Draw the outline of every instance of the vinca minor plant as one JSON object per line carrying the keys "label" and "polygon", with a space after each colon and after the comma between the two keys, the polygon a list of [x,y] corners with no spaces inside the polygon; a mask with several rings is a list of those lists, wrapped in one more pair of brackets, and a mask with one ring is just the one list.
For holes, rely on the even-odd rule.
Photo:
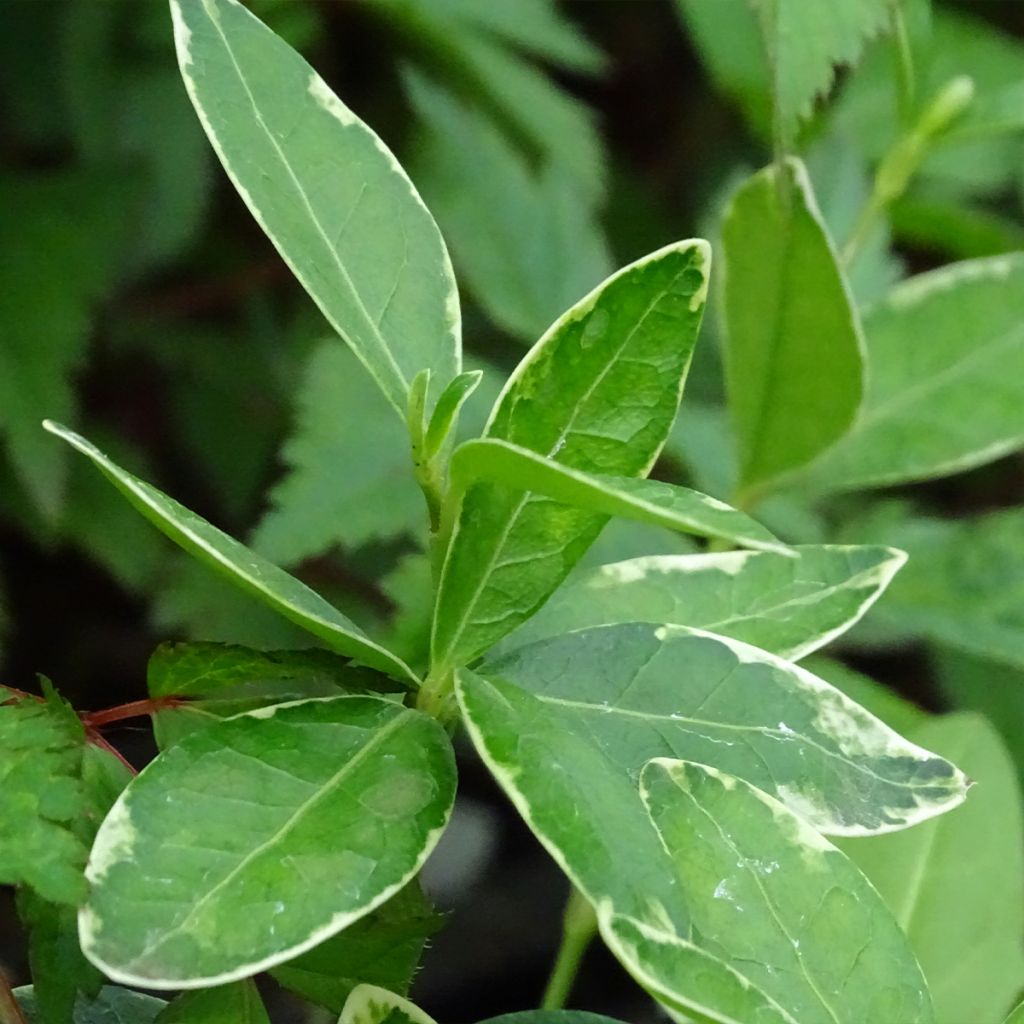
{"label": "vinca minor plant", "polygon": [[[433,218],[392,153],[303,59],[236,0],[171,0],[173,30],[184,84],[215,152],[255,218],[404,425],[429,531],[433,615],[428,659],[411,665],[302,582],[120,466],[83,437],[54,422],[45,426],[84,455],[140,513],[186,551],[311,635],[315,649],[269,652],[212,643],[168,643],[148,663],[148,701],[79,716],[45,680],[42,699],[7,688],[0,710],[0,807],[21,826],[0,838],[0,881],[19,886],[19,910],[30,931],[34,986],[0,994],[0,1022],[266,1022],[254,977],[263,972],[350,1024],[431,1023],[405,996],[426,937],[437,925],[416,878],[447,825],[458,787],[452,738],[461,732],[571,883],[563,944],[541,1009],[500,1019],[509,1024],[600,1024],[608,1019],[561,1010],[583,948],[595,934],[674,1020],[744,1024],[925,1024],[934,1019],[928,984],[900,920],[849,855],[865,837],[915,828],[963,803],[970,782],[954,764],[906,738],[799,662],[858,622],[906,560],[902,551],[876,544],[787,545],[745,511],[782,480],[885,479],[895,449],[910,475],[971,457],[978,441],[959,423],[952,455],[936,454],[945,439],[900,433],[900,417],[922,394],[884,395],[864,386],[865,345],[845,271],[824,224],[802,161],[784,155],[740,186],[723,223],[726,370],[740,453],[737,507],[692,489],[647,478],[673,428],[709,293],[713,249],[702,239],[673,242],[614,273],[554,321],[504,382],[480,436],[458,440],[459,415],[482,375],[462,367],[459,295],[444,242]],[[612,516],[707,539],[700,553],[643,557],[582,571],[575,566]],[[152,714],[160,753],[137,777],[102,736],[103,726],[139,711]],[[877,309],[874,337],[900,332],[926,295],[955,285],[914,283]],[[923,146],[963,105],[957,82],[923,115],[915,136]],[[810,318],[828,340],[830,372],[816,378],[804,341]],[[801,110],[783,89],[777,114],[784,142]],[[893,155],[884,182],[912,172],[917,150]],[[881,191],[850,243],[859,248],[888,197]],[[135,990],[177,993],[168,1001]]]}

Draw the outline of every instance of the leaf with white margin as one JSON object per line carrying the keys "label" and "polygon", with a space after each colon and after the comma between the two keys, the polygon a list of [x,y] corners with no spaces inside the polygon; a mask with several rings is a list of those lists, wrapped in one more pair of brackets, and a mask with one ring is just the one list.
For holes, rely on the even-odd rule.
{"label": "leaf with white margin", "polygon": [[380,138],[339,100],[307,62],[236,0],[170,0],[178,59],[185,85],[208,137],[244,202],[333,327],[346,339],[404,421],[409,383],[421,369],[430,368],[436,385],[443,388],[461,369],[461,334],[458,299],[451,263],[438,228],[406,174]]}
{"label": "leaf with white margin", "polygon": [[827,644],[855,624],[878,598],[907,559],[904,552],[881,546],[808,545],[791,548],[794,557],[768,552],[738,551],[708,554],[647,556],[606,565],[578,574],[559,589],[541,610],[499,645],[501,651],[590,626],[639,621],[679,624],[738,639],[789,660],[798,660]]}
{"label": "leaf with white margin", "polygon": [[591,737],[609,760],[634,778],[649,759],[666,756],[708,764],[736,776],[774,796],[824,834],[863,835],[898,830],[957,806],[965,797],[968,782],[955,766],[906,740],[832,686],[803,669],[740,641],[681,626],[628,623],[596,627],[537,642],[485,663],[476,671],[501,693],[517,687],[538,697],[553,720]]}
{"label": "leaf with white margin", "polygon": [[385,989],[373,985],[363,984],[354,989],[346,1002],[337,1024],[437,1024],[434,1020],[409,1001]]}
{"label": "leaf with white margin", "polygon": [[[675,418],[704,309],[710,265],[710,248],[704,240],[686,240],[665,247],[617,271],[559,318],[519,363],[496,401],[484,434],[539,454],[577,471],[632,477],[646,477],[657,458]],[[482,482],[471,487],[461,503],[441,575],[432,634],[433,661],[438,670],[469,662],[531,615],[566,576],[606,524],[604,515],[563,505],[542,496]]]}
{"label": "leaf with white margin", "polygon": [[675,952],[681,942],[699,940],[710,948],[727,951],[730,960],[751,984],[768,995],[799,1024],[860,1024],[867,1021],[920,1022],[933,1020],[926,981],[904,934],[876,891],[853,864],[797,815],[749,784],[703,765],[658,758],[643,768],[640,793],[663,843],[677,867],[678,884],[692,915],[689,935],[681,936],[650,923],[619,917],[611,906],[601,910],[602,933],[614,950],[620,943],[630,950],[620,954],[642,965],[645,981],[655,993],[672,1002],[675,992],[686,993],[688,974]]}
{"label": "leaf with white margin", "polygon": [[849,430],[861,401],[864,384],[864,344],[854,301],[817,205],[806,169],[801,161],[788,158],[782,165],[771,165],[745,181],[733,198],[722,223],[722,245],[726,380],[740,458],[740,487],[749,494],[807,464]]}
{"label": "leaf with white margin", "polygon": [[1024,828],[1017,768],[995,728],[981,715],[964,712],[924,719],[909,735],[957,760],[977,784],[962,809],[897,835],[844,842],[843,850],[874,884],[891,909],[918,956],[930,986],[938,1024],[958,1024],[965,1021],[995,1024],[1024,986]]}
{"label": "leaf with white margin", "polygon": [[364,635],[359,627],[303,583],[189,510],[156,488],[122,469],[87,440],[67,428],[45,420],[44,427],[88,457],[138,512],[183,549],[286,618],[318,637],[336,651],[410,684],[419,683],[415,673],[400,659]]}
{"label": "leaf with white margin", "polygon": [[465,441],[452,455],[450,469],[453,486],[463,491],[475,482],[485,481],[523,492],[529,491],[571,506],[610,516],[616,516],[701,536],[719,538],[758,549],[787,553],[791,550],[755,520],[719,500],[691,489],[653,480],[582,472],[509,442],[492,438]]}
{"label": "leaf with white margin", "polygon": [[604,1016],[584,1011],[570,1010],[531,1010],[502,1015],[498,1017],[489,1018],[479,1024],[623,1024],[623,1022]]}
{"label": "leaf with white margin", "polygon": [[[832,964],[836,977],[862,959],[871,970],[855,979],[866,988],[853,1002],[855,1013],[837,1018],[796,1016],[800,992],[791,992],[787,975],[765,971],[766,962],[787,954],[768,932],[771,944],[751,955],[749,929],[771,929],[775,922],[752,903],[750,913],[731,930],[709,915],[730,908],[714,906],[714,891],[729,872],[767,870],[784,855],[788,869],[778,879],[806,887],[807,857],[820,867],[820,850],[832,850],[827,867],[857,880],[858,874],[811,828],[774,801],[738,780],[729,779],[736,828],[732,840],[751,852],[741,858],[723,844],[703,850],[705,863],[724,856],[723,869],[708,889],[690,880],[690,838],[672,847],[660,836],[633,780],[611,761],[585,729],[558,721],[543,702],[516,687],[499,687],[465,669],[457,672],[457,692],[471,738],[480,755],[538,838],[586,898],[596,906],[603,936],[625,967],[660,999],[685,1013],[726,1024],[862,1024],[867,1020],[929,1021],[927,1011],[916,1017],[856,1016],[866,1003],[886,1007],[883,983],[913,989],[917,970],[892,918],[864,880],[846,905],[836,900],[844,915],[834,933],[809,936],[800,930],[794,936],[802,945],[813,940],[821,946],[811,953]],[[867,917],[872,930],[865,934],[861,926]],[[716,781],[726,777],[701,769]],[[844,866],[832,869],[832,856]]]}
{"label": "leaf with white margin", "polygon": [[997,459],[1024,446],[1024,420],[1019,412],[1024,401],[1024,252],[952,264],[901,282],[864,315],[869,376],[864,405],[852,431],[807,471],[810,485],[826,491],[889,485],[958,473]]}
{"label": "leaf with white margin", "polygon": [[93,891],[78,920],[85,955],[109,976],[123,983],[158,989],[201,988],[238,980],[283,962],[320,943],[385,902],[417,872],[443,832],[454,799],[455,769],[451,743],[435,720],[383,698],[351,696],[280,705],[227,719],[186,737],[151,763],[124,791],[99,830],[86,873]]}

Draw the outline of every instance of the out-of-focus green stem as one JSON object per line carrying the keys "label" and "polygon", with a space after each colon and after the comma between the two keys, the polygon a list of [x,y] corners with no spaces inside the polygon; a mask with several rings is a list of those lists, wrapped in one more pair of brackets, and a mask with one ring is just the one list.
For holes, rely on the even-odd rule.
{"label": "out-of-focus green stem", "polygon": [[972,100],[974,92],[973,80],[967,76],[958,76],[947,83],[924,110],[913,126],[897,140],[883,158],[877,170],[871,195],[861,212],[850,238],[842,251],[842,263],[849,268],[878,220],[891,203],[903,195],[910,180],[928,154],[932,144],[967,107]]}
{"label": "out-of-focus green stem", "polygon": [[571,991],[584,955],[597,929],[597,920],[592,906],[574,887],[570,894],[564,914],[562,939],[556,959],[542,999],[541,1008],[545,1010],[555,1010],[563,1008]]}

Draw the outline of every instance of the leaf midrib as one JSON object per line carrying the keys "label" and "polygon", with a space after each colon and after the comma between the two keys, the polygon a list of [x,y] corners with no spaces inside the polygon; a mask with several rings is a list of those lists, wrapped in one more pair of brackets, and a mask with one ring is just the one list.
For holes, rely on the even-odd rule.
{"label": "leaf midrib", "polygon": [[344,777],[360,764],[392,733],[400,726],[406,723],[414,712],[409,709],[403,709],[389,722],[375,731],[364,745],[332,776],[301,804],[275,834],[245,855],[233,869],[194,904],[189,912],[182,920],[145,947],[140,954],[124,967],[131,970],[141,964],[156,951],[189,926],[205,906],[221,891],[235,880],[254,860],[279,843],[302,819],[308,811],[326,795],[333,792]]}
{"label": "leaf midrib", "polygon": [[[397,377],[402,388],[407,392],[409,385],[379,328],[363,302],[362,297],[332,244],[289,160],[266,123],[252,93],[245,75],[218,20],[207,12],[207,17],[219,36],[260,127],[284,166],[318,234],[354,299],[358,311],[368,327],[373,340]],[[305,277],[282,248],[281,254],[292,269],[305,283]],[[324,312],[334,324],[334,315],[325,307]],[[344,332],[336,325],[340,333]],[[372,374],[373,369],[367,366]]]}

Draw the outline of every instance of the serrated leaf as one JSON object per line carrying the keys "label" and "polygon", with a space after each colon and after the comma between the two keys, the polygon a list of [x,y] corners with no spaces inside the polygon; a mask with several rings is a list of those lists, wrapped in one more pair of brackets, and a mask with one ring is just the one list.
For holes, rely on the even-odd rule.
{"label": "serrated leaf", "polygon": [[498,691],[481,678],[465,671],[458,673],[458,696],[475,746],[534,832],[597,910],[603,936],[627,969],[672,1009],[729,1024],[862,1024],[867,1020],[931,1021],[927,990],[906,941],[876,893],[840,853],[782,805],[743,782],[701,765],[656,760],[643,771],[646,808],[635,782],[610,763],[587,732],[564,727],[537,698],[511,687]]}
{"label": "serrated leaf", "polygon": [[877,599],[906,560],[904,553],[885,547],[822,545],[791,548],[793,556],[770,552],[732,552],[690,555],[655,555],[622,561],[577,574],[559,589],[542,609],[502,643],[501,650],[507,651],[541,639],[592,626],[641,621],[684,625],[735,638],[794,662],[830,642],[855,624]]}
{"label": "serrated leaf", "polygon": [[271,1024],[256,985],[252,980],[247,979],[215,988],[184,992],[173,1000],[159,1015],[153,1024],[238,1024]]}
{"label": "serrated leaf", "polygon": [[252,545],[265,556],[286,565],[294,565],[306,559],[322,555],[337,545],[353,547],[398,534],[422,532],[426,524],[426,509],[413,475],[408,436],[403,426],[385,413],[384,403],[374,390],[365,387],[351,354],[329,340],[312,351],[296,398],[297,410],[294,428],[281,453],[290,470],[270,489],[269,506],[252,536]]}
{"label": "serrated leaf", "polygon": [[[524,358],[498,398],[485,435],[519,445],[575,470],[642,477],[650,470],[674,420],[701,317],[706,290],[709,253],[705,242],[685,241],[665,248],[619,271],[559,319]],[[600,514],[569,508],[529,493],[519,493],[491,484],[479,484],[466,493],[443,569],[435,615],[432,648],[436,665],[466,663],[525,620],[561,582],[599,532],[605,520]]]}
{"label": "serrated leaf", "polygon": [[[1024,445],[1020,408],[1024,398],[1024,257],[1019,253],[953,264],[900,283],[865,316],[868,360],[868,382],[864,407],[852,430],[810,471],[811,486],[832,490],[888,485],[952,474],[992,461]],[[977,395],[985,394],[985,401],[979,405]]]}
{"label": "serrated leaf", "polygon": [[795,665],[739,641],[679,626],[632,623],[586,629],[536,643],[484,663],[477,671],[497,693],[520,690],[533,694],[565,729],[590,735],[609,761],[635,777],[649,758],[667,755],[708,764],[747,781],[780,800],[824,834],[861,835],[903,828],[957,806],[966,795],[967,781],[955,766],[906,740],[822,680]]}
{"label": "serrated leaf", "polygon": [[[614,266],[592,203],[563,169],[551,162],[538,168],[479,110],[473,108],[419,74],[409,73],[404,80],[416,113],[425,127],[414,165],[424,193],[449,239],[460,276],[490,318],[501,328],[531,343],[560,312],[608,276]],[[467,174],[467,154],[472,154],[473,173]]]}
{"label": "serrated leaf", "polygon": [[785,161],[783,177],[774,164],[747,180],[733,198],[723,221],[723,281],[726,371],[730,406],[738,439],[741,488],[752,489],[803,466],[848,431],[861,401],[863,386],[863,341],[853,300],[817,206],[804,165],[795,159]]}
{"label": "serrated leaf", "polygon": [[434,1020],[409,1001],[391,992],[373,985],[359,985],[349,997],[337,1024],[437,1024]]}
{"label": "serrated leaf", "polygon": [[617,516],[700,536],[720,538],[749,547],[786,554],[790,550],[756,521],[723,502],[687,488],[653,480],[581,472],[522,447],[498,439],[484,438],[465,442],[451,455],[450,468],[453,485],[465,490],[479,482],[495,483],[515,491],[528,492],[555,500],[563,504],[609,516]]}
{"label": "serrated leaf", "polygon": [[927,720],[915,727],[910,737],[957,761],[977,785],[962,808],[903,834],[844,843],[843,849],[878,889],[909,939],[928,980],[938,1024],[997,1024],[1024,984],[1024,820],[1015,765],[994,728],[980,715],[963,713]]}
{"label": "serrated leaf", "polygon": [[461,349],[458,299],[450,263],[438,229],[402,168],[381,140],[341,102],[308,63],[235,0],[171,0],[178,59],[188,92],[213,146],[242,198],[333,327],[344,337],[402,418],[410,380],[424,367],[430,367],[439,388],[460,371]]}
{"label": "serrated leaf", "polygon": [[867,39],[885,30],[891,16],[891,0],[756,0],[771,68],[776,121],[782,146],[790,145],[800,122],[811,113],[814,101],[829,90],[833,82],[836,65],[856,65]]}
{"label": "serrated leaf", "polygon": [[[103,982],[102,976],[83,956],[78,939],[75,905],[49,903],[30,888],[21,887],[16,894],[18,916],[28,933],[28,958],[32,980],[35,1011],[43,1024],[69,1024],[82,997],[89,1001],[98,994]],[[77,817],[68,827],[86,845],[91,844],[100,823],[114,801],[133,776],[131,770],[111,751],[89,743],[81,751],[81,785],[83,804]]]}
{"label": "serrated leaf", "polygon": [[482,21],[516,20],[518,4],[497,15],[482,12],[486,5],[446,0],[376,0],[373,4],[398,22],[406,34],[413,35],[420,46],[430,52],[436,64],[456,72],[450,77],[460,84],[465,95],[495,118],[530,157],[539,155],[543,163],[557,165],[592,202],[605,190],[606,158],[592,110],[550,79],[546,73],[515,51],[509,33],[484,30]]}
{"label": "serrated leaf", "polygon": [[433,719],[389,701],[371,697],[343,697],[282,705],[225,720],[189,736],[159,756],[123,793],[99,831],[86,872],[93,889],[79,921],[83,951],[108,977],[150,988],[197,988],[238,980],[285,961],[322,942],[380,905],[409,881],[439,838],[451,809],[455,781],[452,749],[444,731]]}
{"label": "serrated leaf", "polygon": [[0,686],[0,884],[29,886],[43,899],[60,904],[78,904],[86,894],[82,871],[87,850],[74,826],[88,808],[81,781],[85,732],[75,713],[51,690],[47,700],[22,699]]}
{"label": "serrated leaf", "polygon": [[399,893],[370,914],[315,948],[273,970],[272,974],[281,985],[336,1013],[340,1013],[353,990],[361,984],[376,985],[402,996],[407,993],[427,940],[440,926],[440,918],[425,898],[418,883],[414,880]]}
{"label": "serrated leaf", "polygon": [[0,180],[6,211],[0,229],[0,321],[4,324],[0,356],[0,424],[7,455],[17,476],[38,511],[51,523],[58,518],[67,482],[66,454],[47,444],[37,428],[44,415],[72,418],[77,408],[72,382],[85,354],[92,316],[112,279],[132,202],[131,182],[113,183],[96,175],[80,172],[24,178],[7,176]]}
{"label": "serrated leaf", "polygon": [[[80,996],[75,1006],[72,1024],[154,1024],[160,1012],[167,1005],[164,1000],[114,986],[105,986],[94,1001]],[[25,986],[14,990],[19,1005],[27,1017],[28,1024],[47,1024],[40,1013],[36,995],[32,986]]]}
{"label": "serrated leaf", "polygon": [[226,534],[160,491],[119,467],[88,441],[64,427],[47,421],[46,428],[88,457],[136,509],[166,535],[190,554],[216,570],[231,582],[340,652],[405,681],[416,683],[416,677],[403,662],[365,636],[355,624],[307,586]]}

